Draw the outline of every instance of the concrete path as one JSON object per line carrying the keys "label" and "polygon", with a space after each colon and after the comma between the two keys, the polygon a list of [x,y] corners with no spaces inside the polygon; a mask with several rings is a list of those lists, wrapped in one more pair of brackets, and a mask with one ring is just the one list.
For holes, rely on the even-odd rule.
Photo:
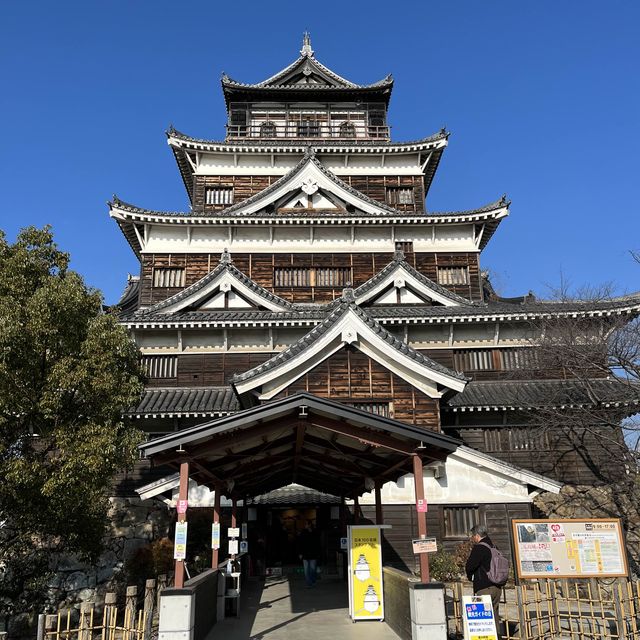
{"label": "concrete path", "polygon": [[363,621],[353,624],[348,615],[348,594],[346,584],[338,579],[326,578],[319,580],[314,588],[308,590],[302,577],[268,578],[266,582],[250,581],[244,587],[239,618],[227,618],[214,627],[207,640],[321,640],[398,640],[398,636],[384,622],[372,621]]}

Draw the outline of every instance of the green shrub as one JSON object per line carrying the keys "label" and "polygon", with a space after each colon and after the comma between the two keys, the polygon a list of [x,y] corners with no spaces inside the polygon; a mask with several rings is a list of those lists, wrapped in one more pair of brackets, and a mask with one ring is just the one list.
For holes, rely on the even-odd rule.
{"label": "green shrub", "polygon": [[460,570],[453,555],[441,549],[436,552],[429,555],[430,577],[439,582],[449,582],[458,579],[460,575]]}

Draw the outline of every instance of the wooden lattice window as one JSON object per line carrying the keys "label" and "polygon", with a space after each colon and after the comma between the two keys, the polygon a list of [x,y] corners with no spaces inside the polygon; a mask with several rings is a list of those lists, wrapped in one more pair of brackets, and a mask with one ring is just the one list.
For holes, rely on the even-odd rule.
{"label": "wooden lattice window", "polygon": [[205,190],[205,201],[206,205],[229,205],[233,203],[234,199],[233,187],[207,187]]}
{"label": "wooden lattice window", "polygon": [[485,452],[497,452],[503,450],[502,441],[502,429],[485,429],[484,434]]}
{"label": "wooden lattice window", "polygon": [[335,287],[337,288],[350,286],[352,281],[352,272],[351,267],[278,267],[274,269],[274,287]]}
{"label": "wooden lattice window", "polygon": [[414,250],[412,241],[395,241],[395,251],[401,251],[406,254],[413,253]]}
{"label": "wooden lattice window", "polygon": [[317,121],[309,119],[305,119],[298,123],[298,137],[318,137],[320,134],[320,123]]}
{"label": "wooden lattice window", "polygon": [[544,451],[550,449],[549,437],[547,432],[542,430],[525,428],[514,428],[509,430],[509,445],[511,450],[518,451]]}
{"label": "wooden lattice window", "polygon": [[469,271],[467,266],[457,267],[459,266],[443,266],[437,268],[438,283],[444,285],[469,285]]}
{"label": "wooden lattice window", "polygon": [[413,187],[387,187],[386,192],[386,200],[389,205],[414,205],[414,191]]}
{"label": "wooden lattice window", "polygon": [[475,349],[473,350],[454,350],[454,366],[457,371],[471,371],[494,370],[492,350],[488,349]]}
{"label": "wooden lattice window", "polygon": [[443,507],[444,533],[444,538],[461,538],[468,537],[473,526],[480,523],[480,509],[476,506],[457,506],[453,507]]}
{"label": "wooden lattice window", "polygon": [[149,379],[168,378],[175,378],[177,375],[177,356],[143,356],[142,361],[142,367],[146,375]]}
{"label": "wooden lattice window", "polygon": [[502,370],[532,369],[537,367],[537,353],[531,348],[527,348],[523,349],[505,349],[500,352],[501,364]]}
{"label": "wooden lattice window", "polygon": [[383,417],[391,417],[391,409],[390,402],[386,401],[350,401],[345,403],[358,409]]}
{"label": "wooden lattice window", "polygon": [[185,268],[172,268],[154,268],[153,273],[153,287],[171,287],[176,288],[185,286]]}

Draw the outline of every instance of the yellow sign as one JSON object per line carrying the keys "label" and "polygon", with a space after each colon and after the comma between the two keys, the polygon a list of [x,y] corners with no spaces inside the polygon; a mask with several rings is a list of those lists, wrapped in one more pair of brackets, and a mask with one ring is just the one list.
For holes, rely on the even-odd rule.
{"label": "yellow sign", "polygon": [[349,570],[349,589],[350,615],[354,621],[377,619],[382,620],[384,616],[383,585],[383,578],[381,544],[381,528],[377,526],[365,525],[367,526],[350,526],[348,538]]}

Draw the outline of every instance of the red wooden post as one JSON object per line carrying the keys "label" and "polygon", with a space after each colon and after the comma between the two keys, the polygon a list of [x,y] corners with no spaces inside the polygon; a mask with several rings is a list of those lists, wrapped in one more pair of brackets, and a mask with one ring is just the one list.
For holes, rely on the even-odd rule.
{"label": "red wooden post", "polygon": [[381,499],[381,482],[376,480],[375,485],[375,494],[376,516],[376,524],[380,525],[383,524],[383,509]]}
{"label": "red wooden post", "polygon": [[[215,493],[214,498],[214,502],[213,523],[220,523],[220,502],[221,486],[217,484],[214,488]],[[219,549],[212,549],[212,568],[215,569],[218,567]],[[220,533],[220,539],[222,537]]]}
{"label": "red wooden post", "polygon": [[[417,454],[413,454],[413,468],[415,489],[416,509],[419,501],[425,502],[423,471],[422,459]],[[428,553],[420,553],[419,556],[421,579],[422,584],[430,582]],[[422,511],[417,511],[418,534],[420,538],[425,538],[427,533],[426,512]]]}
{"label": "red wooden post", "polygon": [[232,501],[232,506],[231,527],[233,528],[237,527],[237,498],[233,496]]}
{"label": "red wooden post", "polygon": [[[180,464],[179,487],[179,500],[187,500],[188,496],[189,468],[189,462],[184,461]],[[175,575],[174,584],[176,588],[182,588],[184,585],[184,560],[175,560]],[[179,513],[177,516],[177,522],[186,522],[186,513]]]}
{"label": "red wooden post", "polygon": [[354,525],[358,525],[359,523],[359,511],[360,513],[359,504],[359,496],[355,495],[357,496],[354,496],[354,514],[353,521]]}

